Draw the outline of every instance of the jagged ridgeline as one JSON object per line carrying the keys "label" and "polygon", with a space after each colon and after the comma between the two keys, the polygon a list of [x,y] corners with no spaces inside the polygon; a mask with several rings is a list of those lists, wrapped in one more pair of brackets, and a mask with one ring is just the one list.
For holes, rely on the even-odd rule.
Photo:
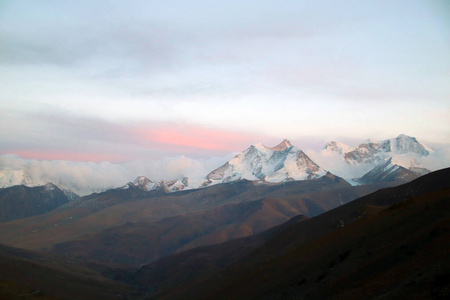
{"label": "jagged ridgeline", "polygon": [[[260,143],[251,146],[220,167],[212,171],[204,178],[194,180],[186,177],[176,180],[154,182],[143,176],[138,177],[132,184],[144,190],[163,190],[167,192],[174,192],[189,189],[202,188],[217,184],[231,182],[243,179],[268,184],[312,179],[321,177],[330,171],[324,168],[314,161],[300,149],[293,145],[286,139],[274,147],[267,147]],[[343,161],[349,168],[353,168],[359,176],[355,178],[347,178],[338,170],[332,171],[335,175],[343,177],[353,184],[363,184],[379,182],[410,181],[431,171],[422,166],[420,160],[434,153],[432,149],[418,142],[415,138],[402,134],[397,137],[381,141],[370,139],[353,148],[342,143],[333,141],[326,144],[322,151],[332,153],[336,162]]]}

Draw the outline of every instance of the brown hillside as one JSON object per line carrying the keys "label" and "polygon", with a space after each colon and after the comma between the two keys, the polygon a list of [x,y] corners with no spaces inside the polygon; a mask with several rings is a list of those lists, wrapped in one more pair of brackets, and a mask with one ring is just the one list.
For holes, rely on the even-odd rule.
{"label": "brown hillside", "polygon": [[[311,219],[286,227],[261,246],[257,246],[246,255],[213,271],[209,269],[188,279],[167,274],[188,274],[189,270],[178,264],[177,256],[165,258],[165,270],[158,267],[159,261],[142,268],[135,278],[142,287],[152,286],[156,292],[155,299],[262,299],[364,299],[380,297],[388,299],[428,299],[449,297],[450,251],[450,168],[426,175],[410,183],[394,188],[385,189],[354,201]],[[191,260],[187,268],[195,266],[196,262]],[[195,248],[190,253],[195,258]]]}

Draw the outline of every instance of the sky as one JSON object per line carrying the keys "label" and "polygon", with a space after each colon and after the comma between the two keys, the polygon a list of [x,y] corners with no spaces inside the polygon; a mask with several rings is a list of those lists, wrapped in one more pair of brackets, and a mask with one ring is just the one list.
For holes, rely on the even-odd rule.
{"label": "sky", "polygon": [[440,147],[450,144],[450,3],[445,0],[354,1],[350,0],[287,1],[202,1],[198,0],[170,1],[91,1],[41,1],[1,0],[0,6],[0,154],[7,160],[14,156],[29,160],[127,164],[137,161],[175,160],[180,157],[202,162],[223,160],[255,143],[274,146],[286,137],[299,148],[320,150],[327,141],[337,140],[353,146],[368,138],[385,139],[405,133],[431,146]]}

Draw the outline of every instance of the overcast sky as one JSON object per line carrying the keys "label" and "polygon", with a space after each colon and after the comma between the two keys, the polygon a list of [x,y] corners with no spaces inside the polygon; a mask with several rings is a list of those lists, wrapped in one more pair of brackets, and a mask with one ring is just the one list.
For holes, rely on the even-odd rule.
{"label": "overcast sky", "polygon": [[2,0],[0,8],[0,154],[15,154],[27,159],[50,160],[126,162],[145,159],[161,159],[183,155],[196,158],[226,157],[229,153],[245,150],[250,144],[261,142],[271,147],[287,137],[301,149],[320,149],[329,140],[339,140],[354,146],[366,138],[385,139],[405,133],[431,145],[449,144],[450,139],[450,6],[447,0],[350,1],[263,1],[204,1],[196,0],[174,1],[43,1]]}

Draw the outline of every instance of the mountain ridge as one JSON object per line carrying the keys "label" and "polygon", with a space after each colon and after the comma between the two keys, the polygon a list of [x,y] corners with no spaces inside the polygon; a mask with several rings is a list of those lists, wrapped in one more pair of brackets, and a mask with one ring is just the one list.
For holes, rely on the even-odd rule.
{"label": "mountain ridge", "polygon": [[[368,139],[355,147],[351,147],[342,143],[333,141],[326,144],[326,145],[323,149],[335,152],[343,155],[346,161],[351,164],[355,164],[379,162],[384,158],[394,156],[388,154],[414,154],[420,156],[427,156],[435,151],[430,148],[418,142],[416,138],[408,136],[404,134],[401,134],[395,138],[392,138],[380,141],[372,139]],[[410,166],[401,165],[407,168]]]}
{"label": "mountain ridge", "polygon": [[220,167],[212,171],[206,176],[206,180],[201,186],[207,186],[219,183],[223,183],[241,179],[254,180],[265,182],[282,182],[294,180],[306,180],[320,177],[326,174],[326,171],[321,168],[314,162],[301,150],[291,144],[289,140],[285,139],[281,143],[274,147],[267,147],[260,143],[251,146]]}
{"label": "mountain ridge", "polygon": [[[241,179],[256,180],[262,183],[277,182],[283,182],[293,180],[306,180],[325,175],[329,171],[347,180],[353,184],[361,184],[359,179],[376,168],[379,164],[383,164],[387,158],[392,158],[392,163],[405,168],[419,176],[431,172],[421,162],[422,158],[432,155],[435,151],[419,142],[416,138],[401,134],[396,137],[380,141],[368,139],[356,147],[350,147],[341,142],[333,141],[327,143],[322,151],[335,154],[334,158],[337,162],[342,161],[349,167],[357,171],[357,177],[346,177],[340,169],[330,170],[311,158],[304,152],[295,146],[287,139],[273,147],[268,147],[260,143],[252,145],[221,166],[211,171],[203,177],[190,178],[186,176],[169,180],[151,180],[143,176],[139,176],[133,181],[121,188],[128,188],[130,183],[144,191],[156,190],[168,192],[177,192],[183,190],[201,188],[212,185]],[[80,190],[76,185],[65,187],[59,183],[59,179],[42,181],[35,178],[24,170],[16,170],[2,169],[0,173],[0,185],[5,187],[20,184],[31,186],[42,185],[50,181],[69,194],[71,190]]]}
{"label": "mountain ridge", "polygon": [[62,190],[52,183],[48,183],[42,186],[30,187],[22,185],[17,185],[6,188],[0,189],[0,222],[5,222],[27,217],[30,217],[46,213],[59,207],[77,198],[75,197],[70,197]]}
{"label": "mountain ridge", "polygon": [[[199,248],[173,255],[144,266],[135,275],[134,281],[144,290],[152,286],[153,294],[149,299],[177,299],[181,296],[188,299],[303,299],[373,299],[379,297],[390,299],[406,299],[412,296],[416,299],[445,299],[449,294],[448,268],[450,263],[446,249],[449,243],[449,227],[448,216],[450,177],[450,169],[443,169],[421,177],[409,183],[391,188],[383,189],[313,218],[283,226],[280,230],[256,244],[252,244],[256,236],[228,242],[223,244]],[[241,256],[240,245],[250,245]]]}

